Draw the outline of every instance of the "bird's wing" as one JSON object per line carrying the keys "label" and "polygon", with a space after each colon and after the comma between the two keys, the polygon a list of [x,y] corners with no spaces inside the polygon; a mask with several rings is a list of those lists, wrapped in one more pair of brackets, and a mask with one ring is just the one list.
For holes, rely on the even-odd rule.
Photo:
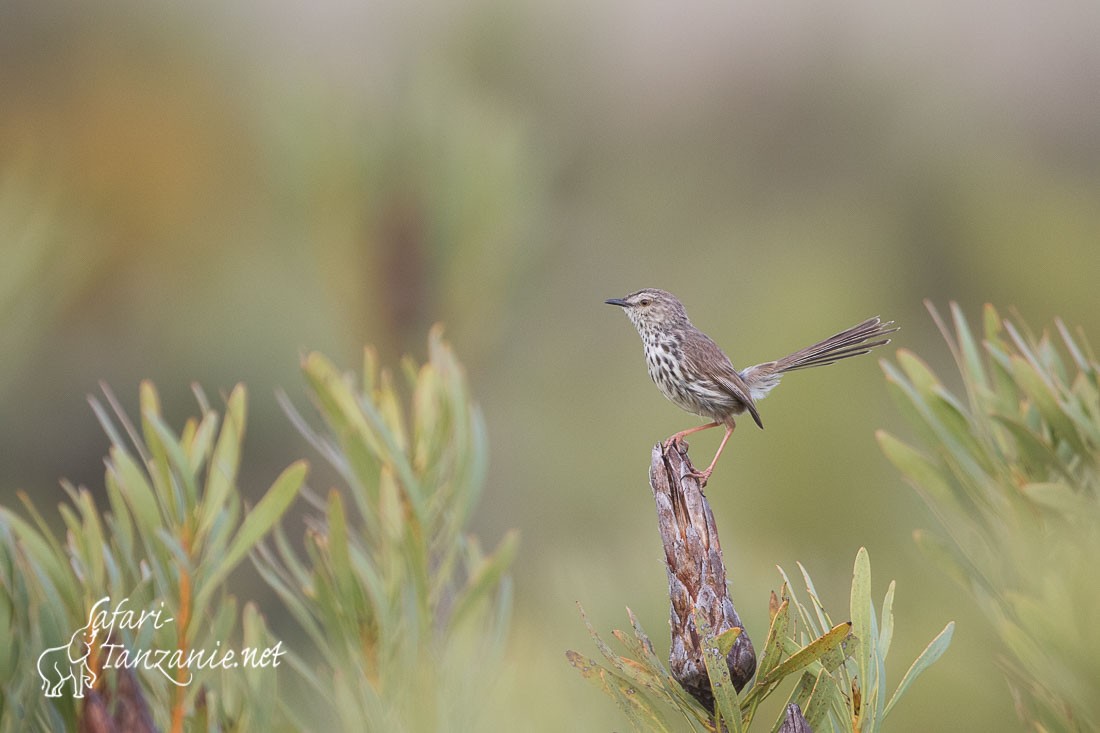
{"label": "bird's wing", "polygon": [[759,427],[763,429],[763,424],[747,384],[721,349],[706,334],[698,333],[695,337],[685,342],[682,346],[687,368],[696,374],[703,375],[711,381],[715,388],[743,404]]}
{"label": "bird's wing", "polygon": [[714,375],[715,382],[725,391],[743,403],[758,426],[763,429],[762,421],[754,401],[747,386],[742,378],[734,369],[728,374]]}

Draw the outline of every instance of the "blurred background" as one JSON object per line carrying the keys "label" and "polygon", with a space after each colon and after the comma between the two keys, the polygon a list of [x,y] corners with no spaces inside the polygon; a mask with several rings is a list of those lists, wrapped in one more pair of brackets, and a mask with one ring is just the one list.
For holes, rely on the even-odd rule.
{"label": "blurred background", "polygon": [[[959,301],[976,320],[985,301],[1018,309],[1037,328],[1059,315],[1094,335],[1100,330],[1096,291],[1100,260],[1100,6],[1094,2],[814,2],[422,2],[56,3],[13,0],[0,6],[0,495],[6,504],[23,488],[45,509],[61,501],[60,477],[101,490],[106,440],[84,399],[104,381],[135,411],[138,380],[153,378],[177,424],[195,412],[191,382],[215,395],[245,381],[252,395],[243,487],[255,497],[291,459],[313,455],[275,404],[277,387],[304,403],[297,357],[318,348],[353,370],[370,342],[392,362],[405,352],[422,359],[428,326],[443,321],[488,418],[493,467],[475,528],[489,547],[511,526],[522,532],[508,678],[495,699],[499,726],[547,731],[623,729],[626,720],[564,662],[565,648],[596,653],[574,609],[580,600],[599,629],[624,626],[629,604],[666,655],[668,599],[647,474],[650,446],[696,420],[665,401],[647,379],[639,340],[620,310],[601,303],[647,285],[670,289],[739,367],[776,358],[874,314],[896,319],[903,328],[892,346],[917,350],[951,383],[953,367],[921,301]],[[997,643],[969,599],[917,554],[910,532],[936,522],[880,454],[872,435],[879,426],[907,436],[872,357],[789,377],[760,408],[768,430],[739,429],[708,487],[725,549],[735,603],[755,639],[766,634],[768,593],[780,585],[774,565],[806,564],[833,615],[845,617],[852,562],[861,544],[870,550],[877,597],[898,580],[892,683],[948,619],[959,622],[953,646],[894,713],[894,731],[1018,729],[997,661]],[[706,465],[721,435],[693,439],[695,462]]]}

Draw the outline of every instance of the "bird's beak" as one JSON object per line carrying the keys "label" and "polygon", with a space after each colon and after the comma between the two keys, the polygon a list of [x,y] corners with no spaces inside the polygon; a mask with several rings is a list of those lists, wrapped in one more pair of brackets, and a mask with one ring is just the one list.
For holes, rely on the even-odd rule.
{"label": "bird's beak", "polygon": [[604,301],[607,304],[615,305],[626,308],[629,304],[625,300],[618,298],[612,298]]}

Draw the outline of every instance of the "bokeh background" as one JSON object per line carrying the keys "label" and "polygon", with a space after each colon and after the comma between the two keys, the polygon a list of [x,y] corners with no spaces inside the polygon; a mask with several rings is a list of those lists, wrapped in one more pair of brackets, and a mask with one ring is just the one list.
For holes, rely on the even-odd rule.
{"label": "bokeh background", "polygon": [[[739,366],[777,357],[877,313],[903,324],[894,346],[916,350],[950,378],[947,352],[920,302],[957,300],[975,318],[983,301],[1017,308],[1036,327],[1059,315],[1095,335],[1100,329],[1100,6],[1093,1],[769,2],[419,2],[60,3],[8,0],[0,15],[0,498],[24,488],[45,508],[61,502],[60,477],[101,490],[105,439],[84,399],[105,380],[133,410],[140,378],[153,378],[177,423],[194,412],[192,381],[214,394],[244,380],[252,396],[243,488],[255,495],[293,458],[312,454],[275,404],[277,387],[304,403],[297,356],[316,347],[354,369],[364,343],[376,344],[388,360],[423,355],[427,327],[440,320],[465,363],[488,420],[493,467],[475,529],[490,546],[511,526],[522,531],[507,677],[491,705],[501,730],[622,730],[626,720],[564,662],[566,648],[595,652],[573,606],[579,599],[599,628],[622,627],[629,604],[666,652],[667,595],[647,476],[650,445],[695,421],[663,400],[646,377],[639,341],[621,312],[601,303],[646,285],[671,289]],[[895,712],[893,731],[1018,729],[997,664],[997,644],[967,597],[919,557],[909,535],[935,521],[882,457],[872,437],[876,427],[907,435],[872,357],[788,377],[761,407],[767,430],[739,429],[708,489],[726,549],[735,601],[751,635],[764,636],[775,565],[807,564],[827,605],[843,617],[855,552],[868,546],[879,598],[891,577],[898,581],[892,681],[948,619],[959,622],[954,645]],[[708,461],[720,435],[692,440],[697,462]]]}

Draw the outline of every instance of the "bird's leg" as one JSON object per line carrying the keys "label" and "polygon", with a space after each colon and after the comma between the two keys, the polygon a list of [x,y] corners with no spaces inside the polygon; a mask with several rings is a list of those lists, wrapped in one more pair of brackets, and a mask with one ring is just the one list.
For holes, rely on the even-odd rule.
{"label": "bird's leg", "polygon": [[702,472],[694,471],[690,474],[701,480],[701,485],[705,486],[727,442],[735,429],[735,422],[727,425],[725,434],[713,459],[710,465]]}
{"label": "bird's leg", "polygon": [[722,425],[718,420],[710,423],[681,431],[669,437],[663,445],[663,452],[666,454],[673,446],[683,442],[684,437],[691,434]]}

